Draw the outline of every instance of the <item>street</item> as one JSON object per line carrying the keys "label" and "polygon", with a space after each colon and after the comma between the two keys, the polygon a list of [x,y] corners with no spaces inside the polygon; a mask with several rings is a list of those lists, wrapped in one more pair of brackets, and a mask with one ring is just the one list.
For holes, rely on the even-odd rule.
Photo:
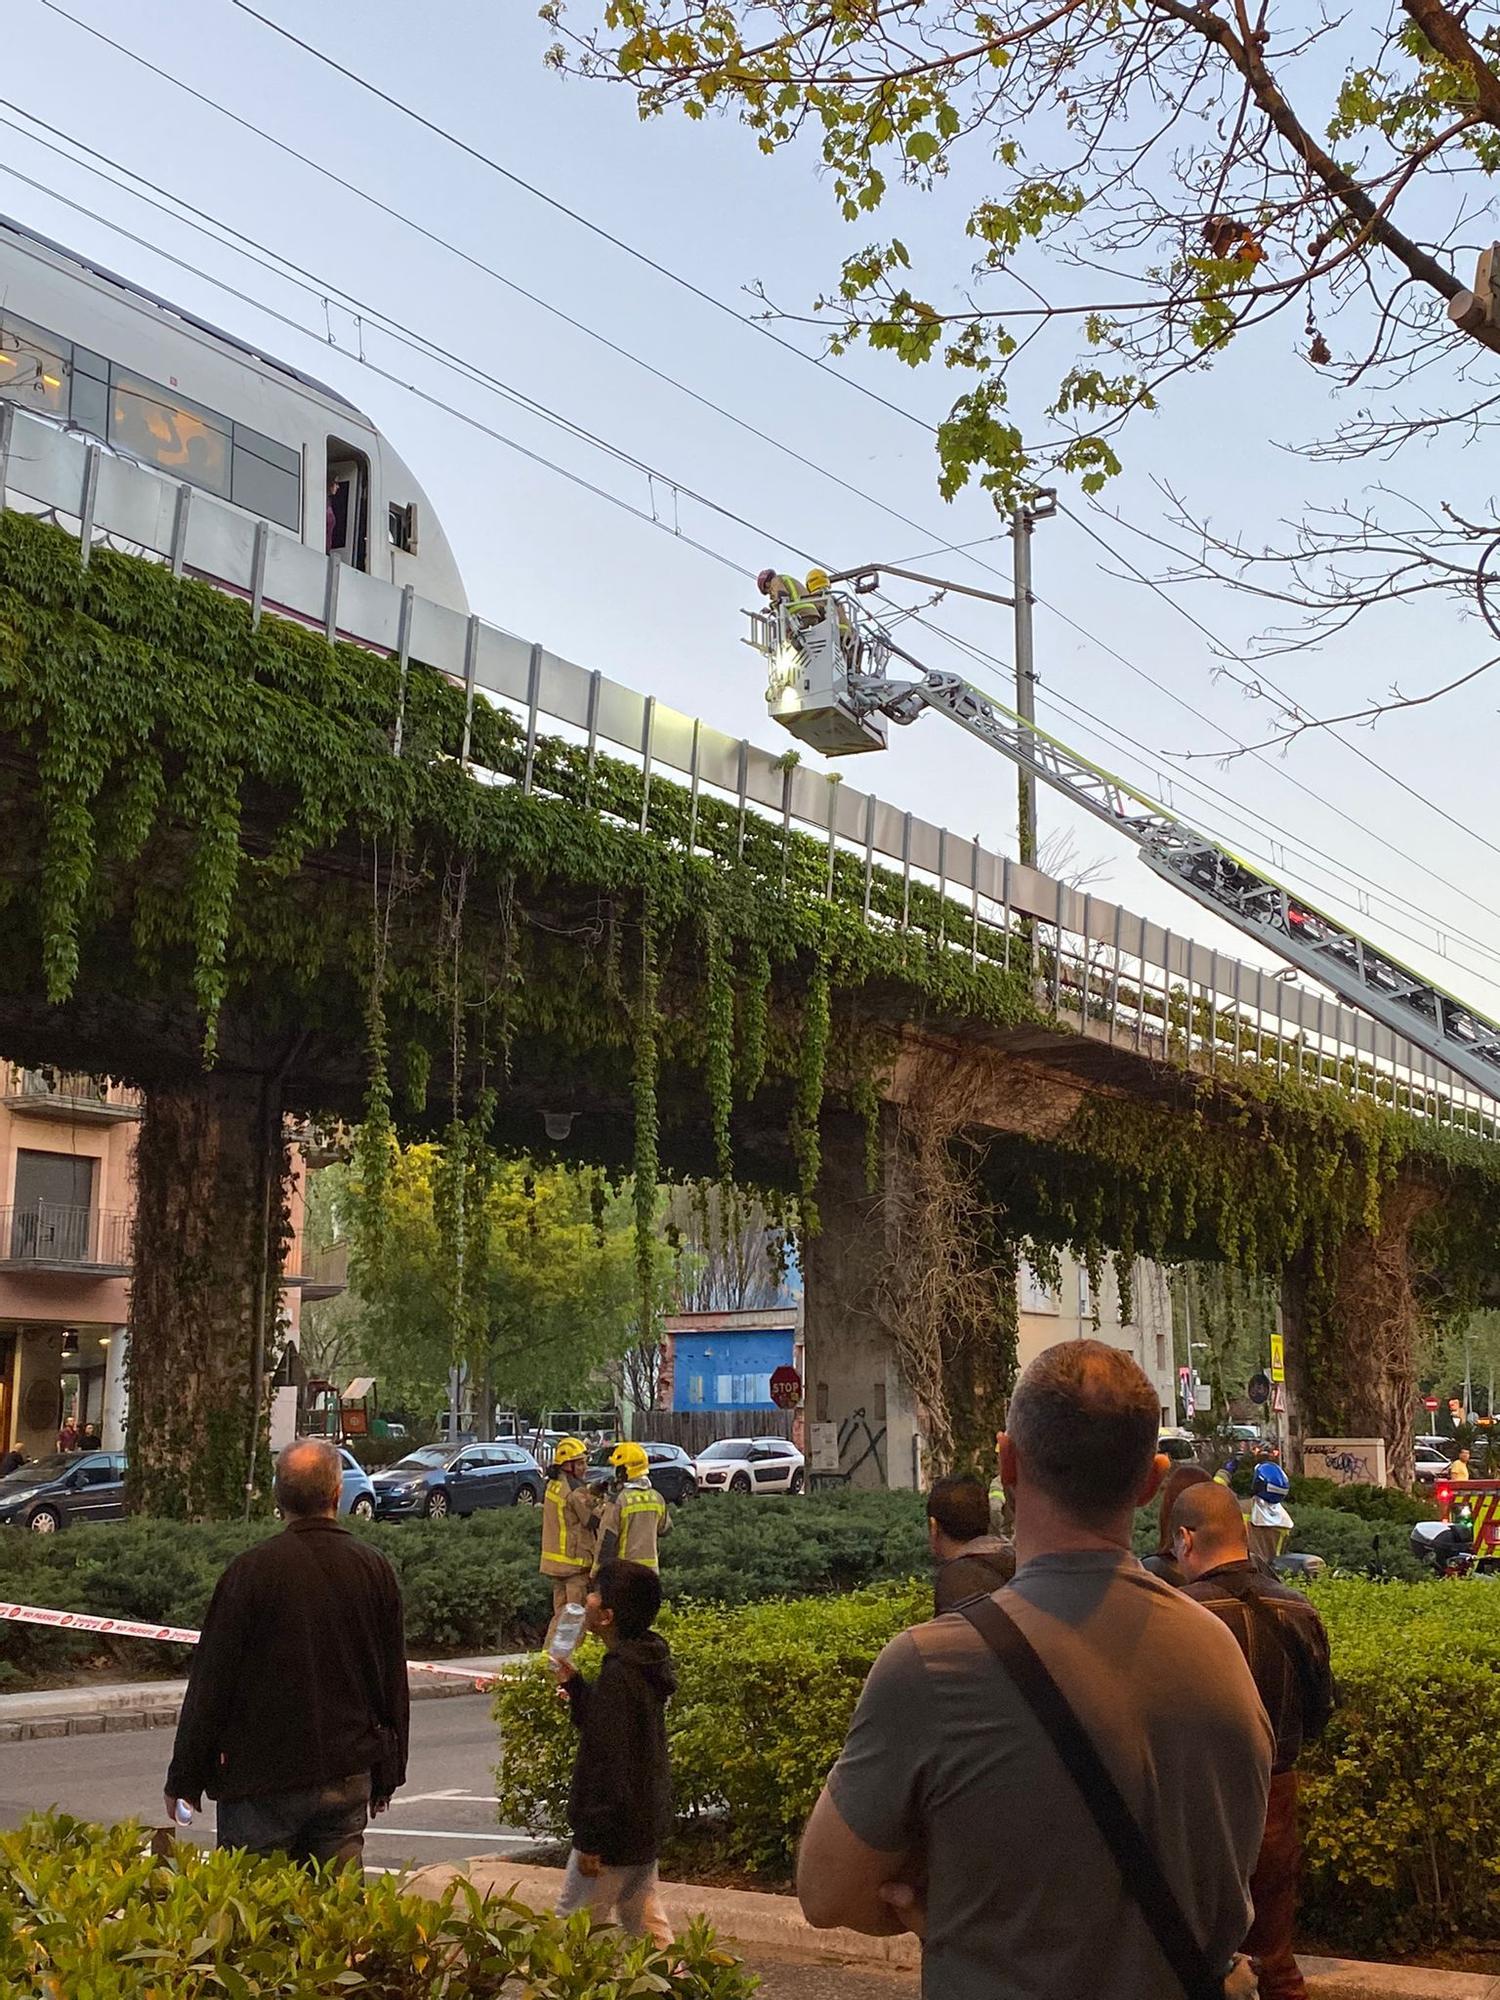
{"label": "street", "polygon": [[[480,1855],[527,1851],[530,1837],[497,1827],[490,1775],[496,1754],[496,1735],[487,1700],[476,1696],[414,1703],[409,1779],[388,1815],[368,1829],[366,1853],[367,1868],[397,1870]],[[15,1827],[30,1813],[52,1806],[79,1816],[108,1822],[136,1816],[155,1826],[163,1822],[162,1787],[173,1738],[170,1729],[155,1729],[32,1741],[0,1746],[0,1827]],[[745,1961],[760,1975],[762,2000],[894,2000],[917,1991],[915,1975],[840,1966],[836,1960],[805,1960],[753,1948]],[[213,1840],[214,1818],[211,1802],[182,1837],[208,1845]]]}
{"label": "street", "polygon": [[[408,1783],[386,1816],[372,1824],[367,1837],[367,1866],[396,1869],[531,1846],[527,1836],[506,1833],[496,1826],[491,1774],[496,1756],[496,1732],[487,1700],[478,1696],[416,1702],[412,1709],[412,1741]],[[0,1825],[15,1826],[30,1812],[53,1806],[82,1817],[111,1821],[137,1816],[153,1825],[164,1824],[162,1789],[172,1741],[170,1729],[155,1729],[24,1742],[0,1747]],[[184,1837],[207,1843],[213,1841],[214,1809],[210,1801]]]}

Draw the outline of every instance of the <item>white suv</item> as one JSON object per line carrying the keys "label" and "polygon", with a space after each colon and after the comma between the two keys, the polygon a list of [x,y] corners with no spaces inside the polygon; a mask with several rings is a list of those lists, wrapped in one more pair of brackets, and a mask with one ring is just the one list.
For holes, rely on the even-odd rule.
{"label": "white suv", "polygon": [[777,1437],[722,1439],[707,1447],[696,1459],[695,1470],[699,1492],[770,1493],[801,1493],[805,1485],[805,1464],[802,1452],[787,1439]]}

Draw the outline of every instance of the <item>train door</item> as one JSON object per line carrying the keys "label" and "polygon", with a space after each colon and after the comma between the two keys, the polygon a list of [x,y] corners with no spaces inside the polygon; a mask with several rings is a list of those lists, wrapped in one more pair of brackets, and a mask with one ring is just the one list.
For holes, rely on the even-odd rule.
{"label": "train door", "polygon": [[326,545],[329,552],[357,569],[368,571],[369,518],[371,501],[369,457],[332,436],[327,443],[327,478]]}

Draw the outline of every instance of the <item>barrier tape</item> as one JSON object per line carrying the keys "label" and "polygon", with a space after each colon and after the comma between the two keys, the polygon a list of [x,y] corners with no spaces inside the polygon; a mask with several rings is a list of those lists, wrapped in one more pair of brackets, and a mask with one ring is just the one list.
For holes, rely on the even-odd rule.
{"label": "barrier tape", "polygon": [[[201,1633],[191,1629],[152,1625],[132,1620],[102,1617],[50,1608],[0,1602],[0,1621],[20,1622],[70,1630],[153,1641],[192,1645],[198,1642]],[[482,1692],[498,1684],[503,1677],[497,1674],[477,1675],[469,1669],[440,1663],[408,1661],[408,1673],[470,1681],[476,1691]]]}

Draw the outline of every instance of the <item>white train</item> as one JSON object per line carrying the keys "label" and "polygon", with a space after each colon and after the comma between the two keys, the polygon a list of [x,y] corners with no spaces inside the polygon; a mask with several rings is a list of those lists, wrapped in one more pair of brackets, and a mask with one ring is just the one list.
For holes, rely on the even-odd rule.
{"label": "white train", "polygon": [[415,588],[418,595],[466,614],[469,607],[457,564],[431,503],[406,465],[368,418],[335,390],[12,221],[0,216],[0,399],[9,399],[231,504],[372,575]]}

